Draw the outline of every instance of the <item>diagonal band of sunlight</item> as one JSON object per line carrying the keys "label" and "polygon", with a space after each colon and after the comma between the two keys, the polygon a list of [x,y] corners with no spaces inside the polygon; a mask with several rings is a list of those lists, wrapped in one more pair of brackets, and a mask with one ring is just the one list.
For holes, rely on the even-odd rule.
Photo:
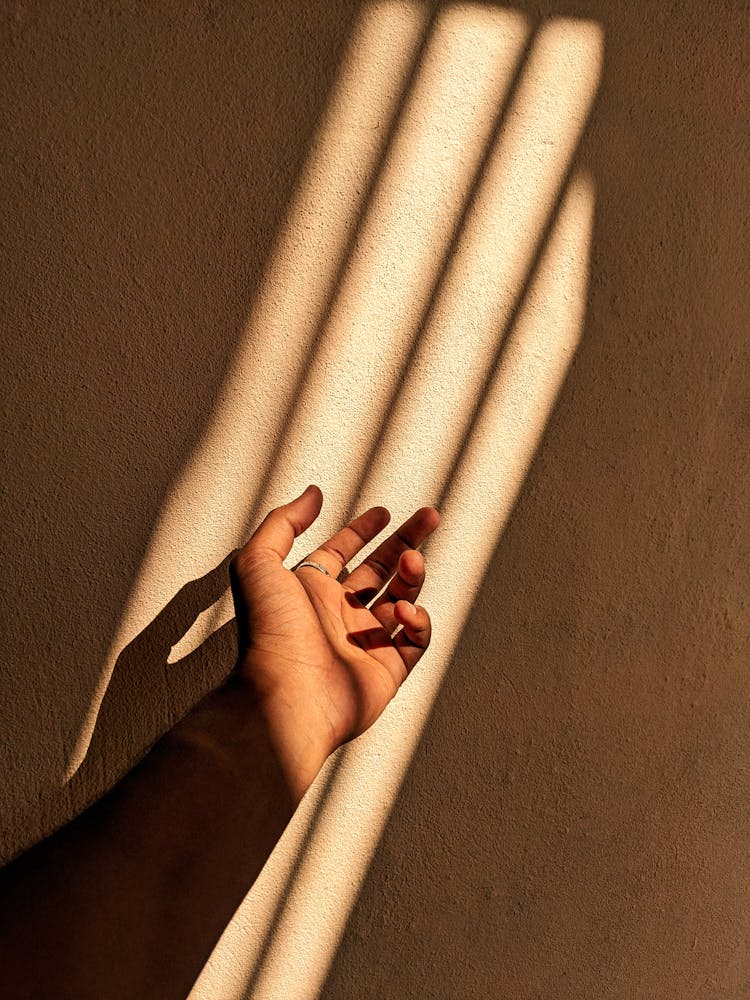
{"label": "diagonal band of sunlight", "polygon": [[[423,595],[437,623],[434,648],[369,735],[329,762],[228,930],[191,996],[313,997],[317,995],[487,566],[549,417],[582,328],[593,203],[593,184],[571,166],[598,85],[602,48],[601,28],[593,21],[554,18],[533,34],[519,12],[473,3],[442,6],[392,1],[365,5],[235,357],[207,429],[165,503],[70,763],[70,774],[82,759],[114,659],[182,585],[218,563],[244,536],[249,518],[316,479],[330,499],[314,533],[322,538],[353,504],[387,503],[397,517],[426,502],[442,498],[443,526],[429,553],[430,581]],[[212,609],[173,654],[179,657],[230,614],[227,606]],[[296,560],[312,542],[303,539],[291,555]]]}
{"label": "diagonal band of sunlight", "polygon": [[[65,778],[69,780],[85,755],[104,693],[119,653],[185,583],[206,573],[243,539],[249,512],[256,504],[266,476],[251,477],[249,470],[271,469],[282,426],[281,413],[294,402],[294,390],[303,377],[316,332],[334,296],[340,276],[339,266],[368,206],[368,192],[384,161],[431,35],[435,10],[424,4],[405,4],[387,1],[365,8],[357,23],[328,106],[311,143],[309,156],[273,250],[251,314],[203,437],[166,498],[141,567],[109,649],[90,707],[68,760]],[[208,632],[203,628],[193,646]]]}
{"label": "diagonal band of sunlight", "polygon": [[[527,290],[520,313],[513,304],[513,296],[485,295],[484,332],[490,330],[485,362],[493,351],[492,330],[517,315],[501,364],[493,361],[493,375],[481,405],[469,421],[471,437],[460,455],[455,442],[444,450],[443,472],[454,471],[446,496],[441,534],[430,551],[431,580],[437,582],[462,550],[472,553],[473,574],[464,574],[459,593],[455,594],[455,573],[446,572],[452,587],[449,601],[441,600],[433,582],[426,594],[432,606],[439,605],[443,630],[457,640],[473,595],[528,467],[570,360],[581,327],[586,290],[586,261],[593,209],[593,188],[581,175],[570,184],[530,283],[519,266],[513,279]],[[236,996],[314,996],[330,960],[368,862],[450,658],[450,641],[435,667],[434,661],[410,681],[409,697],[390,706],[373,739],[359,740],[328,769],[335,778],[333,790],[321,801],[324,777],[306,803],[306,821],[315,815],[315,828],[275,921],[273,939],[265,942],[249,989]],[[544,212],[555,209],[557,187],[570,172],[569,164],[588,115],[600,72],[602,35],[599,27],[591,22],[557,20],[546,25],[539,37],[539,57],[528,69],[541,90],[518,88],[525,101],[540,103],[561,81],[580,98],[578,104],[556,105],[566,111],[567,129],[550,142],[549,118],[526,121],[519,140],[521,150],[529,143],[547,153],[548,178],[539,177],[542,200],[533,225],[546,230]],[[424,498],[424,476],[405,481],[403,468],[395,467],[392,479],[370,476],[368,484],[377,500],[397,483],[408,508]],[[495,217],[495,199],[502,198],[509,184],[507,167],[495,173],[495,183],[483,204],[485,225]],[[434,421],[428,454],[439,453],[447,422]],[[247,899],[251,908],[279,877],[278,867]],[[461,320],[461,295],[445,298],[459,305],[435,315]],[[525,246],[525,265],[535,262],[534,233]],[[482,246],[482,218],[466,234]],[[417,400],[428,392],[428,381],[411,387]],[[509,251],[502,233],[496,240],[500,256]],[[519,198],[535,198],[519,178]],[[506,159],[517,154],[505,139]],[[454,323],[454,337],[460,341],[461,323]],[[363,774],[378,776],[363,785]],[[469,305],[476,302],[469,283]],[[244,927],[242,910],[235,927]]]}
{"label": "diagonal band of sunlight", "polygon": [[[408,696],[394,701],[369,738],[358,740],[344,751],[331,769],[332,784],[327,789],[271,940],[249,990],[239,995],[258,1000],[285,995],[303,1000],[317,996],[434,703],[503,528],[511,512],[575,352],[583,325],[588,275],[588,252],[593,221],[594,193],[592,181],[582,171],[574,173],[527,297],[507,342],[506,351],[487,392],[443,503],[441,533],[427,550],[431,580],[450,579],[451,601],[440,601],[440,650],[410,679]],[[432,608],[439,598],[432,583],[425,588],[424,602]],[[460,559],[465,551],[473,554],[470,560]]]}
{"label": "diagonal band of sunlight", "polygon": [[[388,406],[411,350],[412,331],[429,308],[465,218],[464,205],[473,202],[477,180],[483,175],[487,150],[492,149],[506,106],[501,95],[511,93],[530,40],[526,19],[507,11],[460,5],[443,11],[429,22],[429,43],[421,46],[422,60],[389,138],[387,158],[369,190],[366,208],[344,253],[336,287],[315,338],[315,349],[304,377],[296,383],[293,404],[286,409],[278,453],[263,473],[265,508],[286,495],[290,479],[330,479],[330,450],[320,447],[317,438],[331,426],[331,414],[338,413],[336,436],[352,478],[357,478],[366,453],[377,446],[377,428],[385,422]],[[185,655],[233,614],[228,594],[173,651],[173,660]],[[352,492],[347,481],[338,483],[337,495],[348,503],[337,511],[340,520],[351,506]],[[304,454],[304,467],[293,468],[289,461]],[[341,433],[344,427],[359,434],[359,441]],[[256,504],[252,520],[261,512]]]}
{"label": "diagonal band of sunlight", "polygon": [[[437,423],[450,431],[431,441],[431,466],[418,483],[423,492],[441,501],[471,423],[471,415],[481,400],[484,383],[490,376],[503,341],[497,332],[509,330],[535,267],[535,260],[543,248],[573,166],[573,155],[590,112],[594,93],[593,85],[574,86],[573,66],[589,67],[600,42],[595,34],[585,39],[579,27],[553,22],[532,35],[530,55],[523,68],[503,128],[489,152],[473,200],[469,203],[440,280],[433,292],[400,380],[387,405],[388,418],[382,434],[361,465],[361,491],[353,507],[358,508],[376,494],[383,483],[392,480],[409,455],[408,429]],[[567,81],[565,86],[550,87],[553,80]]]}
{"label": "diagonal band of sunlight", "polygon": [[[252,987],[235,996],[257,999],[282,995],[301,999],[317,996],[362,881],[442,683],[494,549],[515,502],[576,349],[583,323],[588,275],[588,251],[593,222],[594,190],[590,177],[578,170],[571,180],[499,366],[485,396],[444,503],[441,533],[428,550],[431,579],[451,578],[453,601],[441,607],[441,631],[451,637],[430,660],[429,668],[415,672],[409,683],[409,697],[395,701],[377,725],[376,733],[349,746],[329,768],[327,794],[316,810],[316,821],[262,965],[251,979]],[[457,553],[472,552],[474,559],[462,562],[460,578],[456,572]],[[432,597],[433,583],[427,589],[427,603]]]}
{"label": "diagonal band of sunlight", "polygon": [[[495,110],[509,86],[528,31],[525,21],[493,8],[451,6],[442,11],[411,103],[341,285],[337,305],[308,373],[271,480],[271,491],[281,493],[288,482],[306,474],[313,456],[313,475],[324,481],[330,477],[331,458],[336,466],[336,494],[350,497],[360,477],[362,460],[368,455],[388,414],[387,405],[409,347],[412,334],[427,307],[486,146],[495,124]],[[324,431],[334,425],[336,430],[325,449],[315,446]]]}

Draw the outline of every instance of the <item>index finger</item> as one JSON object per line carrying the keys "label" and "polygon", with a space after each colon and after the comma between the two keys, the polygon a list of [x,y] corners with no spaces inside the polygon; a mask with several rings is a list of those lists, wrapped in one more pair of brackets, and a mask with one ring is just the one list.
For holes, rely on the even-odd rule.
{"label": "index finger", "polygon": [[368,603],[381,590],[396,571],[400,554],[408,549],[417,548],[438,526],[440,518],[438,511],[433,507],[426,506],[419,509],[373,551],[346,579],[345,589],[354,592],[362,603]]}

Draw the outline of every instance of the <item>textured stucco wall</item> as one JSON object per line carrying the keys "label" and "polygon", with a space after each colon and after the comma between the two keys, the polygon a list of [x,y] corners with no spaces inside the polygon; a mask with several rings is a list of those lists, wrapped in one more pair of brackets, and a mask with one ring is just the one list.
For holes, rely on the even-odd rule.
{"label": "textured stucco wall", "polygon": [[606,36],[602,86],[583,155],[598,182],[589,303],[584,335],[541,449],[492,564],[324,990],[324,997],[476,998],[736,998],[748,996],[750,969],[748,846],[748,681],[750,654],[748,334],[749,330],[748,9],[744,4],[592,4],[565,6],[601,20]]}
{"label": "textured stucco wall", "polygon": [[[3,707],[4,855],[33,840],[68,808],[52,794],[62,777],[163,500],[210,412],[227,363],[245,324],[260,273],[339,61],[354,8],[329,4],[194,4],[179,13],[169,5],[6,4],[2,17],[4,64],[2,95],[4,403],[8,410],[2,519],[6,528],[5,621]],[[128,658],[122,688],[153,686],[182,700],[181,683],[151,676],[148,652]],[[137,754],[156,723],[135,719],[136,736],[120,757]],[[89,797],[102,776],[81,793]]]}
{"label": "textured stucco wall", "polygon": [[[560,14],[600,24],[605,42],[598,97],[577,159],[596,189],[583,333],[533,463],[492,559],[434,705],[421,702],[427,724],[386,827],[329,971],[315,966],[329,998],[740,998],[748,990],[750,887],[748,868],[748,429],[748,10],[744,3],[608,3],[513,6],[532,24]],[[31,844],[95,795],[232,663],[230,625],[175,669],[165,663],[172,644],[224,587],[223,570],[188,589],[155,625],[117,649],[123,615],[147,564],[167,582],[140,597],[130,618],[147,625],[178,587],[216,565],[243,528],[202,499],[223,470],[205,430],[223,406],[241,422],[248,488],[258,496],[267,451],[298,476],[323,477],[337,453],[329,430],[317,437],[292,424],[286,445],[269,412],[235,410],[225,377],[245,343],[252,399],[270,409],[285,390],[282,368],[266,370],[263,358],[306,353],[292,334],[266,345],[247,317],[268,315],[287,288],[269,269],[305,164],[322,149],[315,172],[326,172],[326,147],[316,138],[359,12],[358,3],[205,4],[176,7],[127,4],[8,4],[3,12],[2,241],[5,556],[0,741],[3,857]],[[273,977],[254,981],[248,952],[263,945],[259,926],[273,913],[274,887],[262,886],[222,943],[196,996],[274,995]],[[479,565],[474,552],[454,547],[450,573],[434,587],[437,659],[460,579]],[[72,782],[66,779],[111,650],[118,660],[88,756]],[[343,95],[363,108],[355,139],[361,149],[381,128],[377,73],[362,92]],[[358,794],[373,765],[365,753],[344,790],[356,807],[332,817],[356,827]],[[385,730],[399,750],[399,723],[410,722],[408,696]],[[418,24],[406,17],[390,26],[418,45]],[[350,157],[350,187],[361,188],[362,153]],[[421,466],[434,461],[429,435],[415,443]],[[359,306],[355,284],[337,314],[352,317]],[[412,502],[406,485],[389,499],[396,511]],[[280,871],[306,835],[293,829]],[[313,953],[317,928],[310,924],[299,939]],[[236,457],[231,434],[216,453]],[[170,578],[163,561],[173,548],[176,569]]]}

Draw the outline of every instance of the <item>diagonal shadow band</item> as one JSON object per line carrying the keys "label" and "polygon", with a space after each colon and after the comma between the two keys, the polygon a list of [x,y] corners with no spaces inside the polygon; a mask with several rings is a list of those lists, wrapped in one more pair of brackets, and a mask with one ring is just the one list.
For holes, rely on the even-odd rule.
{"label": "diagonal shadow band", "polygon": [[[457,471],[481,416],[484,399],[502,364],[509,336],[515,326],[534,281],[577,165],[577,148],[569,159],[549,210],[535,242],[533,253],[512,302],[508,317],[498,335],[495,353],[484,374],[483,381],[450,465],[443,478],[443,484],[438,501],[438,507],[446,503]],[[332,796],[338,777],[346,763],[346,749],[343,747],[330,767],[309,823],[305,841],[294,862],[246,985],[245,997],[250,1000],[257,984],[279,928],[296,879],[305,861],[305,852]],[[535,32],[525,48],[503,108],[498,115],[493,133],[471,189],[471,198],[475,197],[488,162],[492,146],[501,131],[534,42]],[[419,328],[419,336],[426,329],[449,265],[449,255],[454,252],[461,238],[463,228],[471,206],[467,203],[451,240],[449,254],[442,265]],[[373,448],[368,458],[368,464],[375,456],[377,449]],[[411,359],[416,349],[415,345],[409,355]],[[403,372],[408,371],[408,360]]]}
{"label": "diagonal shadow band", "polygon": [[483,380],[465,428],[454,454],[450,467],[445,476],[443,487],[438,497],[437,506],[442,506],[447,500],[452,483],[481,416],[483,401],[499,370],[502,365],[509,336],[515,326],[536,276],[558,216],[559,211],[570,188],[571,181],[578,165],[576,153],[570,159],[559,185],[555,200],[538,237],[532,258],[516,294],[508,317],[499,334],[496,351],[490,365],[486,368]]}
{"label": "diagonal shadow band", "polygon": [[[313,358],[318,350],[335,309],[343,279],[373,202],[377,188],[400,128],[410,98],[413,94],[424,56],[433,35],[441,6],[440,2],[433,2],[408,72],[404,79],[379,153],[366,188],[361,198],[353,225],[342,249],[331,285],[331,289],[324,304],[308,346],[309,359]],[[286,407],[278,423],[277,442],[282,442],[288,435],[309,370],[310,364],[309,360],[296,378]],[[270,480],[276,459],[273,451],[257,476],[258,482],[264,483]],[[261,502],[259,497],[249,510],[246,522],[246,533],[261,513]]]}
{"label": "diagonal shadow band", "polygon": [[[183,636],[201,613],[211,607],[227,589],[230,553],[210,572],[182,587],[153,620],[119,655],[99,711],[89,747],[83,762],[66,786],[77,805],[80,798],[95,798],[122,777],[160,736],[174,725],[202,697],[224,680],[236,659],[236,625],[234,619],[216,631],[193,653],[174,663],[168,662],[171,649]],[[143,664],[149,664],[149,671],[143,671]]]}
{"label": "diagonal shadow band", "polygon": [[[436,275],[420,320],[416,327],[409,350],[401,364],[383,412],[387,414],[391,413],[403,388],[405,378],[412,367],[424,340],[426,332],[435,314],[441,290],[446,280],[453,256],[465,233],[470,213],[487,173],[493,151],[506,125],[539,31],[538,26],[529,35],[521,51],[509,86],[499,106],[466,195],[462,209],[457,218],[446,249]],[[364,477],[364,470],[372,466],[378,447],[377,435],[373,440],[373,445],[361,465],[360,488]],[[352,517],[359,501],[358,488],[347,511],[347,517]]]}

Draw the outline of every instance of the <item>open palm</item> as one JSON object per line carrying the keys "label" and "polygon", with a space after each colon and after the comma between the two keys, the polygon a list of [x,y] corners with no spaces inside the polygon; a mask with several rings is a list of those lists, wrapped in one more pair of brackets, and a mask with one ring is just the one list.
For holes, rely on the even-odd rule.
{"label": "open palm", "polygon": [[299,746],[301,741],[322,742],[329,751],[364,731],[376,720],[427,647],[431,635],[428,612],[414,604],[425,578],[424,562],[416,547],[434,530],[440,520],[435,508],[422,507],[341,582],[337,579],[348,562],[382,531],[390,519],[387,509],[376,506],[353,520],[303,560],[316,562],[330,574],[306,565],[293,571],[282,565],[296,537],[308,528],[318,515],[322,504],[322,491],[311,485],[297,500],[271,511],[232,563],[232,582],[240,636],[239,672],[273,708],[274,724],[282,728],[282,739]]}

